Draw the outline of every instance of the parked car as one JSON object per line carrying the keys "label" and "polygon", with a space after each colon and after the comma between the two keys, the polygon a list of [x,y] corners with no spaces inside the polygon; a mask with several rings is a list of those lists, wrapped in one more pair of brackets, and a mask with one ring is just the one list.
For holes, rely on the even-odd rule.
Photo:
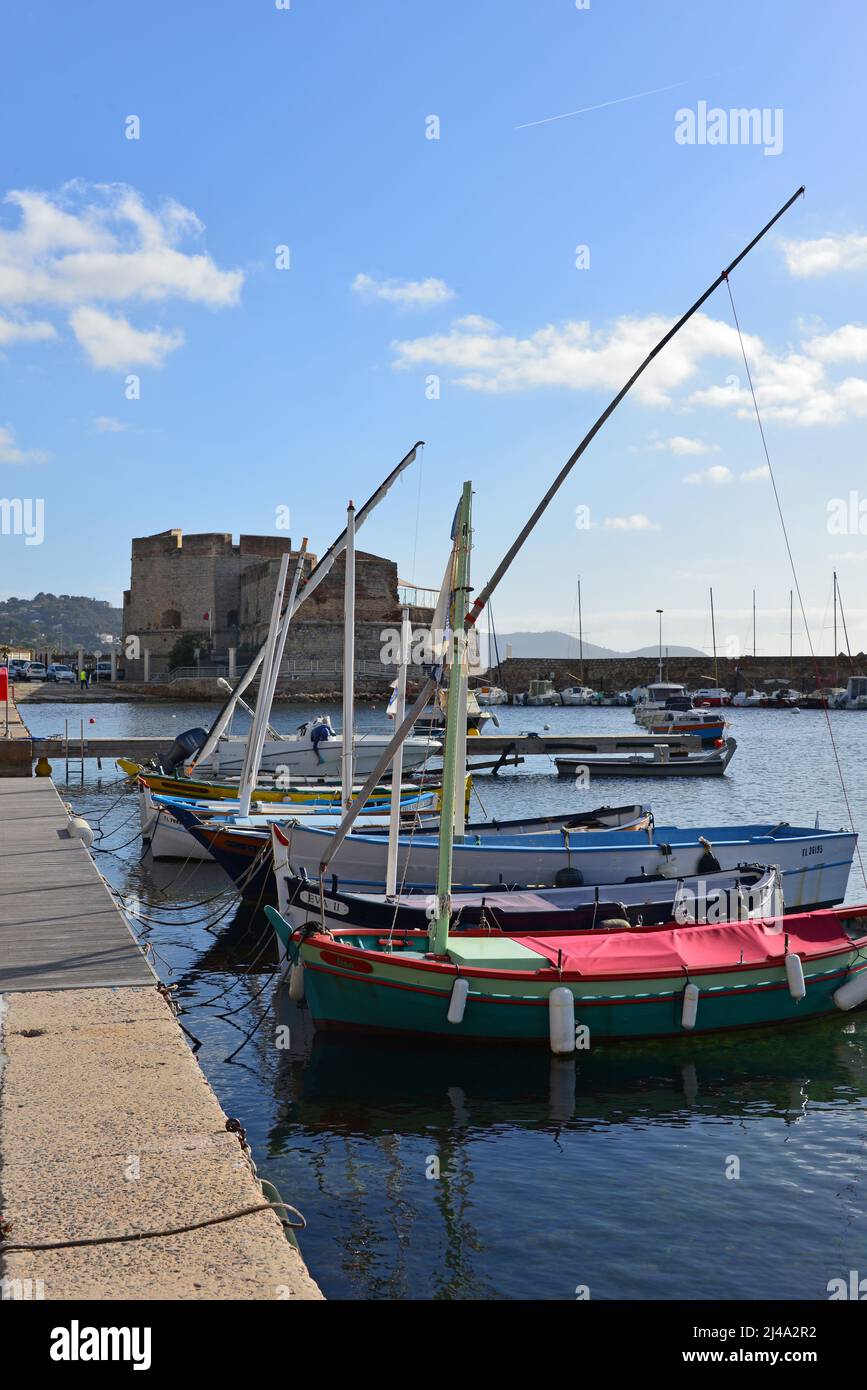
{"label": "parked car", "polygon": [[28,663],[20,659],[13,659],[8,662],[8,670],[10,682],[25,679],[24,668]]}
{"label": "parked car", "polygon": [[94,673],[96,680],[110,680],[112,675],[111,662],[109,659],[99,659],[96,664]]}
{"label": "parked car", "polygon": [[43,682],[46,678],[46,666],[40,662],[30,661],[25,663],[18,679],[26,681],[36,681]]}
{"label": "parked car", "polygon": [[75,680],[75,672],[67,665],[59,663],[53,663],[48,666],[46,676],[47,681],[59,683],[69,683],[74,684]]}

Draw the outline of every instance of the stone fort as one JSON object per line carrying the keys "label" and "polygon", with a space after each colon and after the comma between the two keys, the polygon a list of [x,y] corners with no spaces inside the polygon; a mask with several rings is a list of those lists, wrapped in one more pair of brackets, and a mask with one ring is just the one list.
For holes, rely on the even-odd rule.
{"label": "stone fort", "polygon": [[[123,595],[123,637],[137,636],[142,655],[124,661],[128,680],[144,678],[144,651],[149,652],[150,676],[168,673],[172,648],[184,634],[200,639],[202,666],[227,665],[232,650],[240,673],[266,638],[281,557],[287,551],[290,557],[287,588],[291,583],[298,554],[289,537],[241,535],[236,543],[230,533],[185,534],[178,528],[132,540],[130,588]],[[323,683],[316,678],[340,675],[342,664],[345,565],[341,555],[327,577],[300,610],[289,631],[282,670],[301,687]],[[401,611],[397,565],[386,558],[356,550],[356,660],[360,677],[376,675],[380,686],[394,677],[381,663],[382,628],[400,627]],[[431,623],[431,609],[412,605],[410,614],[414,627]],[[308,550],[303,573],[308,574],[318,558]]]}

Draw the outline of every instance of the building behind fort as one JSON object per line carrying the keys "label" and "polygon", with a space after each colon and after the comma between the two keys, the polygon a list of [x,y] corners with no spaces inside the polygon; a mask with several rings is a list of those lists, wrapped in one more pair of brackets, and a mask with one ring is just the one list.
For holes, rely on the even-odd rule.
{"label": "building behind fort", "polygon": [[[204,669],[225,668],[227,674],[242,672],[267,635],[281,557],[290,554],[288,592],[299,553],[289,537],[241,535],[236,542],[230,533],[184,534],[179,528],[132,540],[130,588],[124,593],[123,620],[124,651],[131,649],[127,639],[136,637],[139,656],[124,659],[128,680],[144,680],[146,659],[150,678],[166,676],[175,664],[169,658],[180,637],[188,636],[200,649],[199,663]],[[290,627],[282,669],[286,680],[302,690],[338,683],[342,672],[345,567],[342,555],[319,587],[304,604]],[[383,557],[356,550],[356,663],[359,679],[382,687],[395,675],[381,660],[383,629],[400,627],[402,604],[396,563]],[[409,609],[415,627],[431,623],[431,609],[414,605]],[[302,574],[308,575],[318,558],[308,550]]]}

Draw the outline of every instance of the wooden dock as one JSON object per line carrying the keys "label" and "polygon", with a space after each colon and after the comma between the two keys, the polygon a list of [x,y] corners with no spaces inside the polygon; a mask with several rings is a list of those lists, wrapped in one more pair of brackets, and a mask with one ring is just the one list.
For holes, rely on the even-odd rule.
{"label": "wooden dock", "polygon": [[47,990],[121,986],[154,986],[158,981],[81,840],[70,835],[68,814],[50,779],[20,779],[0,779],[0,991]]}

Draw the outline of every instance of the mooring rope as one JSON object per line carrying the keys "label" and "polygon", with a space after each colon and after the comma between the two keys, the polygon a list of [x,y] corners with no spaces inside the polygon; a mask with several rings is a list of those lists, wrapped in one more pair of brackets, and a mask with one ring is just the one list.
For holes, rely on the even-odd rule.
{"label": "mooring rope", "polygon": [[[765,434],[762,420],[732,292],[729,275],[725,274],[725,280],[758,426],[792,574],[818,689],[820,688],[820,675],[802,595],[797,571]],[[834,735],[827,702],[823,699],[823,709],[851,829],[856,829],[839,753]],[[867,890],[867,875],[861,853],[860,844],[856,839],[856,851],[864,885]]]}

